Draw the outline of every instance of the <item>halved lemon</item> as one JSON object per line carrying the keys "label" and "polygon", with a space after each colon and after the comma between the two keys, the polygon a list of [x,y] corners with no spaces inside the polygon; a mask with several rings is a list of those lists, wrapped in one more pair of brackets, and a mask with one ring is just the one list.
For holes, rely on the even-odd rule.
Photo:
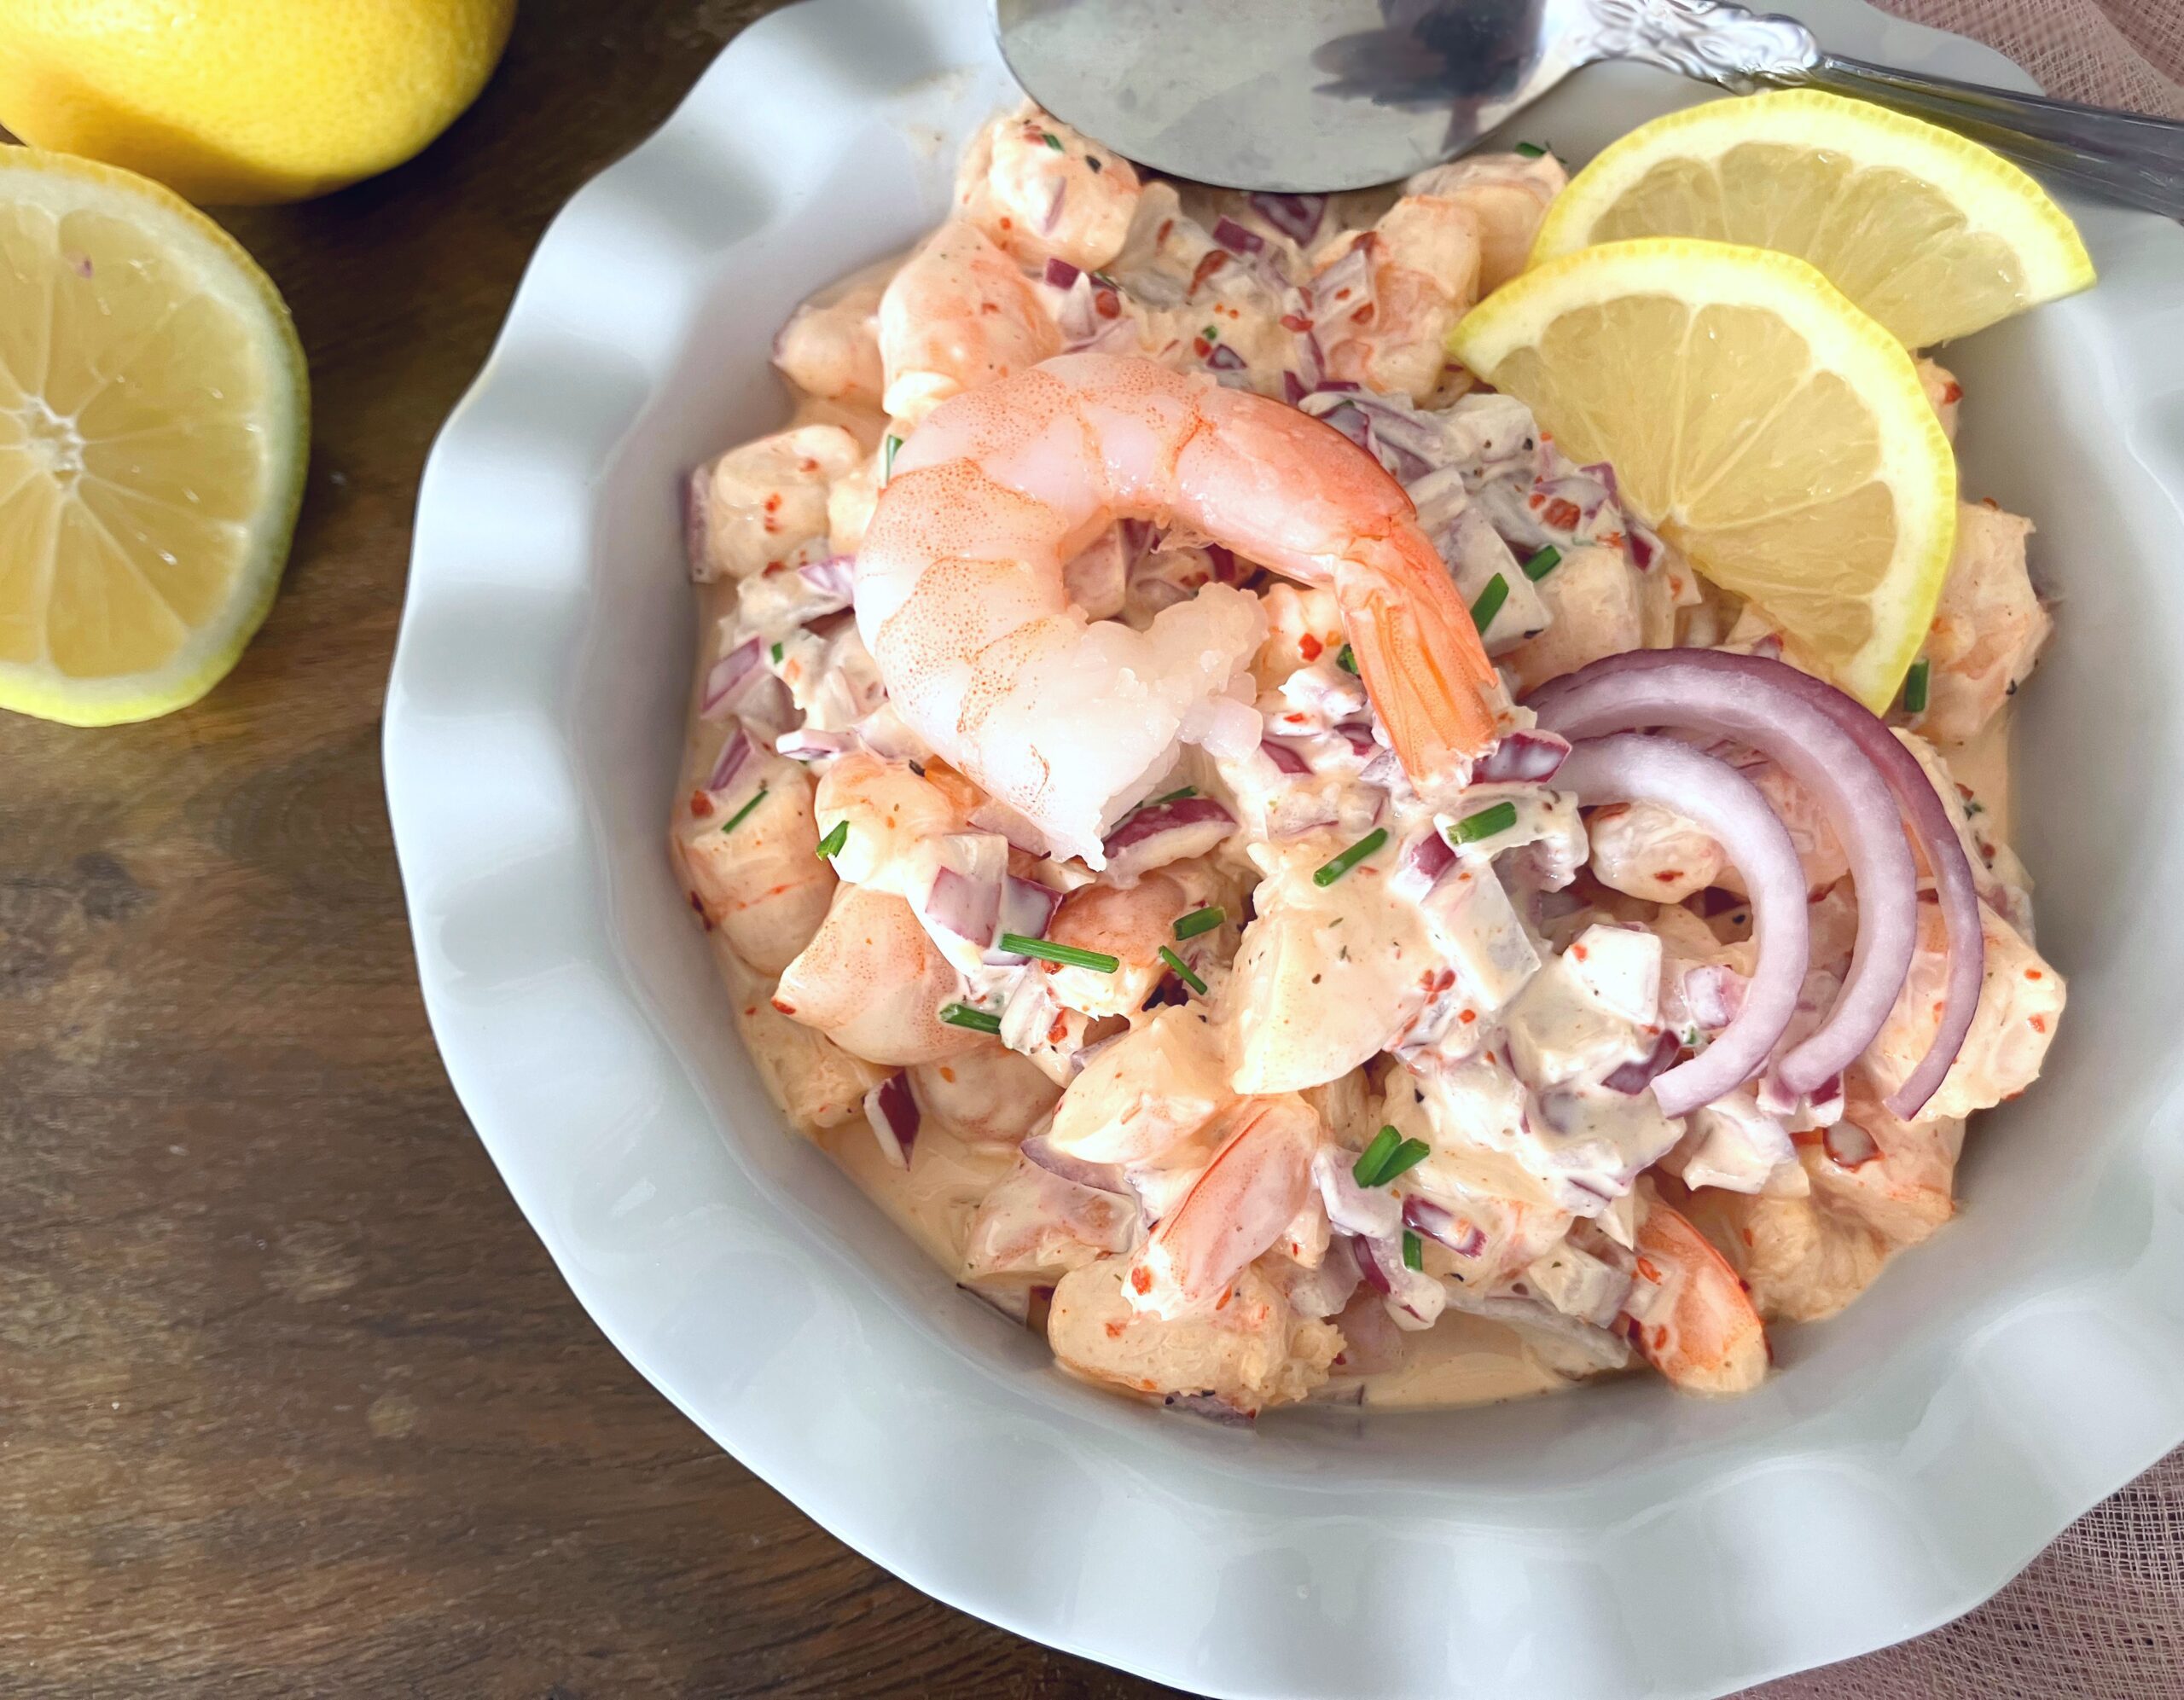
{"label": "halved lemon", "polygon": [[2093,284],[2095,270],[2072,222],[2030,177],[1992,152],[1952,132],[1879,107],[1815,91],[1786,90],[1716,101],[1666,115],[1636,129],[1601,152],[1555,200],[1535,242],[1533,264],[1603,241],[1679,235],[1774,249],[1809,260],[1856,304],[1913,348],[1928,347]]}
{"label": "halved lemon", "polygon": [[1905,347],[1800,259],[1755,248],[1665,237],[1589,247],[1527,272],[1489,297],[1459,324],[1449,345],[1467,368],[1530,404],[1542,427],[1578,462],[1612,461],[1631,504],[1714,582],[1755,601],[1844,688],[1878,711],[1892,699],[1929,627],[1954,541],[1957,480],[1953,454]]}
{"label": "halved lemon", "polygon": [[305,362],[285,306],[270,281],[221,229],[170,192],[125,171],[35,149],[0,148],[0,706],[83,726],[148,718],[196,700],[229,670],[270,608],[301,496],[309,436]]}

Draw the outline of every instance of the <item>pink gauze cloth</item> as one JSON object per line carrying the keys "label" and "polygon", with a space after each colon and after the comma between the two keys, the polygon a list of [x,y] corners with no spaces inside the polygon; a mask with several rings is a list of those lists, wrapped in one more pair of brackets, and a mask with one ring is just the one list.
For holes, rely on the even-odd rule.
{"label": "pink gauze cloth", "polygon": [[[1745,1691],[1745,1700],[2176,1700],[2184,1696],[2184,1450],[2181,1450],[2079,1519],[1993,1599],[1943,1628],[1868,1656]],[[1983,40],[2024,67],[2050,96],[2184,119],[2184,0],[1876,0],[1894,15]]]}

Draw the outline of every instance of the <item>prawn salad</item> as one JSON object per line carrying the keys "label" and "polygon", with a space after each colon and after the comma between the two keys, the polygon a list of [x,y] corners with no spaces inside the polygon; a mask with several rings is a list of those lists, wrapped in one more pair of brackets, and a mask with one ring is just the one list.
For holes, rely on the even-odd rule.
{"label": "prawn salad", "polygon": [[[951,218],[913,252],[808,303],[776,341],[797,422],[703,467],[688,490],[688,551],[705,618],[672,851],[734,995],[743,1040],[784,1110],[969,1289],[1043,1332],[1066,1370],[1114,1389],[1225,1416],[1300,1400],[1462,1403],[1649,1365],[1682,1390],[1732,1394],[1763,1378],[1768,1320],[1825,1317],[1948,1218],[1965,1119],[2030,1084],[2056,1027],[2064,984],[2033,947],[2028,878],[2005,842],[2001,715],[2048,631],[2024,566],[2027,521],[1967,506],[1926,655],[1884,718],[1816,677],[1761,610],[1715,589],[1621,500],[1612,466],[1571,464],[1517,399],[1478,387],[1444,352],[1464,312],[1519,270],[1565,174],[1544,151],[1463,160],[1374,196],[1251,196],[1154,180],[1038,110],[996,119],[969,146]],[[1953,429],[1956,386],[1926,363],[1934,405]]]}

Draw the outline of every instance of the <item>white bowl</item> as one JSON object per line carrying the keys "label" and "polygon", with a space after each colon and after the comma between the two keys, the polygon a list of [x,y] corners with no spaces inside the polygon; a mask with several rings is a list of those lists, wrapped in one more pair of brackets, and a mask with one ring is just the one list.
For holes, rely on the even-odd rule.
{"label": "white bowl", "polygon": [[[1636,1378],[1548,1401],[1428,1416],[1296,1413],[1242,1436],[1106,1397],[1060,1377],[1038,1342],[952,1289],[813,1148],[787,1133],[747,1061],[663,849],[694,636],[677,513],[680,473],[784,416],[766,358],[772,331],[807,290],[906,242],[940,217],[958,142],[1014,91],[968,0],[819,0],[766,18],[735,41],[661,132],[577,195],[545,236],[491,362],[443,433],[427,467],[385,732],[388,790],[429,1014],[457,1090],[508,1185],[581,1301],[619,1349],[694,1420],[835,1535],[938,1598],[1029,1636],[1177,1685],[1227,1694],[1710,1695],[1914,1634],[1976,1604],[2077,1516],[2184,1438],[2184,1151],[2178,1138],[2184,873],[2175,776],[2182,771],[2184,384],[2184,236],[2154,218],[2079,208],[2104,283],[1950,352],[1964,383],[1966,488],[2037,519],[2036,566],[2061,598],[2059,635],[2023,707],[2020,811],[2046,949],[2074,980],[2071,1013],[2039,1088],[1979,1123],[1962,1169],[1963,1219],[1894,1268],[1843,1318],[1779,1335],[1780,1369],[1753,1397],[1711,1404]],[[1519,126],[1579,160],[1633,123],[1706,91],[1624,67],[1583,73]],[[2024,84],[1995,55],[1841,0],[1794,5],[1838,51],[1977,79]]]}

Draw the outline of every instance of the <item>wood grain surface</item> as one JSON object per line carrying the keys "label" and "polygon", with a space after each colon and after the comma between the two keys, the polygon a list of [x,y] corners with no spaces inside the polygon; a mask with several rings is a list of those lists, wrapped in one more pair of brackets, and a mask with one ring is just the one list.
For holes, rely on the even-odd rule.
{"label": "wood grain surface", "polygon": [[0,715],[0,1695],[1124,1695],[1150,1687],[1022,1642],[930,1601],[841,1546],[713,1447],[615,1355],[568,1294],[500,1184],[452,1095],[424,1021],[382,799],[379,726],[421,466],[434,432],[481,363],[537,237],[573,189],[655,127],[727,39],[766,5],[721,0],[524,0],[508,55],[476,106],[418,160],[322,201],[225,218],[288,295],[311,362],[315,444],[302,524],[278,606],[236,672],[199,706],[146,726],[84,732]]}

